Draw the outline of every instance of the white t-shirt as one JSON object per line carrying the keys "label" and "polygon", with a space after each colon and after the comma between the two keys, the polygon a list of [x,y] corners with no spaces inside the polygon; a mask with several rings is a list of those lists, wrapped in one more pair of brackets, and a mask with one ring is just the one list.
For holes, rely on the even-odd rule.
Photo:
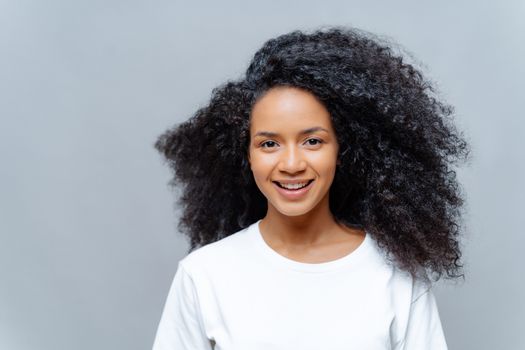
{"label": "white t-shirt", "polygon": [[180,261],[168,294],[152,350],[353,350],[446,350],[447,348],[435,299],[430,285],[411,278],[409,274],[387,264],[383,255],[369,233],[355,250],[342,258],[322,263],[305,263],[292,260],[276,252],[264,240],[259,229],[259,220],[248,227],[220,240],[194,250]]}

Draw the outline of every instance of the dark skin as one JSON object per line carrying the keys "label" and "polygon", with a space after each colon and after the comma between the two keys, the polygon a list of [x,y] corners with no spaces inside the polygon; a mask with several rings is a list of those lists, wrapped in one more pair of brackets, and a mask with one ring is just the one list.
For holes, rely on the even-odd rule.
{"label": "dark skin", "polygon": [[[249,157],[251,169],[258,187],[268,200],[268,212],[259,225],[262,237],[270,247],[280,254],[293,260],[306,263],[320,263],[335,260],[349,254],[357,248],[364,240],[365,234],[363,230],[346,227],[337,223],[329,209],[329,190],[333,180],[338,161],[337,156],[339,148],[328,110],[311,93],[297,88],[287,87],[274,87],[258,100],[252,110],[250,122],[250,142]],[[311,187],[305,195],[295,199],[286,198],[277,189],[274,181],[300,182],[304,180],[313,180]],[[302,132],[311,129],[306,133]]]}

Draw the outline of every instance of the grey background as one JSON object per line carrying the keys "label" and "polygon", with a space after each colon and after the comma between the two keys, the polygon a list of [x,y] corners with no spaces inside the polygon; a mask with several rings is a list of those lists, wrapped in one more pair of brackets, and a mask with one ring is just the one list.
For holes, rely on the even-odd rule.
{"label": "grey background", "polygon": [[449,349],[524,349],[525,285],[520,254],[525,243],[523,232],[524,165],[523,152],[524,123],[522,114],[525,74],[525,6],[523,1],[490,2],[478,1],[431,2],[415,1],[208,1],[57,1],[1,0],[0,7],[0,349],[27,350],[147,349],[151,347],[160,315],[178,260],[184,256],[188,244],[175,230],[177,212],[173,210],[173,195],[167,186],[170,174],[151,145],[159,134],[174,123],[185,119],[208,100],[212,88],[226,80],[236,78],[244,71],[252,54],[266,39],[293,29],[308,29],[323,25],[351,25],[390,37],[404,46],[423,64],[427,75],[435,80],[443,96],[456,107],[458,125],[464,130],[472,145],[474,160],[458,173],[468,200],[464,245],[466,283],[440,283],[435,290]]}

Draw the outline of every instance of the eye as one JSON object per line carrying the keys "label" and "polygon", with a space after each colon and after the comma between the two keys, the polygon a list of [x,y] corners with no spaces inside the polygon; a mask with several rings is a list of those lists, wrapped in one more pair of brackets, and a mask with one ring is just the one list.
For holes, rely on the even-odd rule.
{"label": "eye", "polygon": [[[324,143],[323,142],[323,141],[319,139],[311,138],[313,139],[307,139],[309,140],[305,141],[309,143],[309,145],[314,146],[318,144]],[[314,143],[311,142],[314,141]]]}
{"label": "eye", "polygon": [[272,145],[277,143],[276,142],[269,140],[270,141],[266,141],[260,144],[261,147],[264,148],[272,148],[271,146],[269,147],[265,147],[265,145],[270,145],[268,144]]}

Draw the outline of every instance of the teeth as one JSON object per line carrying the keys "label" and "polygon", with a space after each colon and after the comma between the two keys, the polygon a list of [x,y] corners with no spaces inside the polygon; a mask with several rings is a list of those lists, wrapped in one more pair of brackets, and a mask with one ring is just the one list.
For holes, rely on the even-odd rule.
{"label": "teeth", "polygon": [[304,183],[290,184],[285,184],[279,183],[281,187],[283,187],[289,189],[298,189],[304,187],[309,183],[307,182],[302,182]]}

